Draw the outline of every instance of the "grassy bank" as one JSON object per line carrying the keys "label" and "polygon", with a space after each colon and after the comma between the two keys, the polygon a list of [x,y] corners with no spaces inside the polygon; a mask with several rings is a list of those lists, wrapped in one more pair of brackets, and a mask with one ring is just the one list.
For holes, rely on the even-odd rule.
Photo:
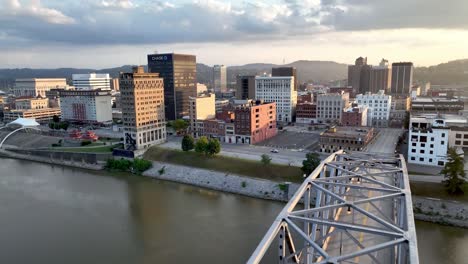
{"label": "grassy bank", "polygon": [[410,182],[411,190],[412,194],[419,196],[437,198],[446,200],[450,200],[464,202],[468,202],[468,189],[465,185],[465,195],[449,195],[446,191],[444,187],[441,183],[423,182]]}
{"label": "grassy bank", "polygon": [[277,181],[289,181],[298,183],[302,182],[302,173],[300,169],[296,167],[283,165],[271,164],[266,166],[262,165],[259,157],[259,161],[254,161],[221,156],[209,157],[193,152],[186,152],[175,150],[153,147],[146,152],[144,156],[145,159],[182,165],[218,171],[222,172],[242,175],[259,178]]}
{"label": "grassy bank", "polygon": [[62,152],[66,152],[85,153],[111,153],[113,148],[117,147],[108,145],[106,146],[97,147],[93,146],[89,147],[88,146],[84,147],[64,148],[53,148],[53,150]]}

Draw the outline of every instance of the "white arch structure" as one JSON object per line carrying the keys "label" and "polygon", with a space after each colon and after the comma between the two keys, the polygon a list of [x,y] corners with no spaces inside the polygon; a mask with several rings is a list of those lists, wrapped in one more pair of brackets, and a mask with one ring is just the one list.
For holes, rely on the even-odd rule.
{"label": "white arch structure", "polygon": [[40,125],[33,119],[19,118],[11,122],[5,126],[0,128],[0,130],[4,128],[8,127],[11,125],[20,125],[21,127],[16,129],[9,133],[4,137],[0,143],[0,149],[1,149],[5,141],[11,136],[17,132],[21,131],[22,130],[30,129],[38,131],[42,131],[36,127]]}

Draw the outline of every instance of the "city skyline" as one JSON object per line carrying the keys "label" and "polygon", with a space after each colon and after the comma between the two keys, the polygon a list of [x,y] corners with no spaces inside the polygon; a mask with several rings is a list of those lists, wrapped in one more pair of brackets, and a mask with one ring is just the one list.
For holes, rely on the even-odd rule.
{"label": "city skyline", "polygon": [[[241,65],[251,63],[288,63],[298,60],[323,60],[351,64],[357,56],[369,56],[369,64],[377,65],[383,56],[391,62],[413,61],[416,66],[428,66],[458,59],[468,58],[468,51],[464,46],[468,37],[468,18],[463,14],[468,7],[467,1],[457,0],[456,4],[442,6],[435,0],[426,1],[418,0],[408,3],[402,0],[387,2],[340,0],[332,1],[318,1],[272,0],[235,2],[215,0],[201,0],[197,1],[179,0],[170,2],[139,0],[92,0],[76,2],[70,1],[38,1],[0,0],[0,56],[2,60],[1,68],[31,67],[36,68],[78,67],[95,68],[105,68],[128,64],[145,64],[146,55],[155,51],[193,54],[197,56],[197,61],[207,64]],[[396,12],[398,19],[393,19]]]}

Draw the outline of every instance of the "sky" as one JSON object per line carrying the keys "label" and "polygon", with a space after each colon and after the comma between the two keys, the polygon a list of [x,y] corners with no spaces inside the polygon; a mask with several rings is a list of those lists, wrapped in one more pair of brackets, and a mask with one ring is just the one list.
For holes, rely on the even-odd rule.
{"label": "sky", "polygon": [[155,52],[163,53],[168,52],[192,54],[197,55],[197,62],[208,64],[242,65],[249,63],[288,63],[298,60],[323,60],[351,64],[359,56],[368,57],[368,63],[377,64],[383,57],[391,61],[411,61],[418,66],[429,66],[452,60],[468,58],[468,0],[450,0],[446,2],[435,0],[264,0],[257,1],[249,0],[228,1],[224,0],[53,0],[0,0],[0,68],[30,67],[35,68],[82,67],[98,69],[129,64],[146,64],[146,55]]}

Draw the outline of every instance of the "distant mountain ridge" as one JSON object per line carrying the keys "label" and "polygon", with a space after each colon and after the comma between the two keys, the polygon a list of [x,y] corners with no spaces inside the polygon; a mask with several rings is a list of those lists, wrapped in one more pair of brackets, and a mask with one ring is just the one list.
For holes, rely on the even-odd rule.
{"label": "distant mountain ridge", "polygon": [[[311,81],[318,82],[326,82],[334,80],[342,80],[347,78],[347,64],[344,64],[331,61],[316,61],[300,60],[289,64],[281,65],[266,63],[255,63],[238,66],[231,66],[227,67],[227,74],[228,82],[235,82],[237,75],[253,75],[270,74],[273,67],[290,66],[297,68],[298,79],[300,83]],[[126,65],[118,67],[103,69],[60,68],[56,69],[31,69],[27,68],[17,69],[0,69],[0,89],[12,86],[16,78],[66,78],[70,80],[72,74],[81,73],[89,73],[93,72],[100,73],[108,73],[113,77],[117,77],[120,72],[126,72],[131,71],[132,65]],[[425,82],[429,81],[433,84],[468,84],[468,59],[462,59],[427,67],[416,67],[415,72],[414,79],[420,81]],[[197,76],[198,82],[205,83],[210,83],[212,75],[212,67],[201,63],[197,63]]]}

